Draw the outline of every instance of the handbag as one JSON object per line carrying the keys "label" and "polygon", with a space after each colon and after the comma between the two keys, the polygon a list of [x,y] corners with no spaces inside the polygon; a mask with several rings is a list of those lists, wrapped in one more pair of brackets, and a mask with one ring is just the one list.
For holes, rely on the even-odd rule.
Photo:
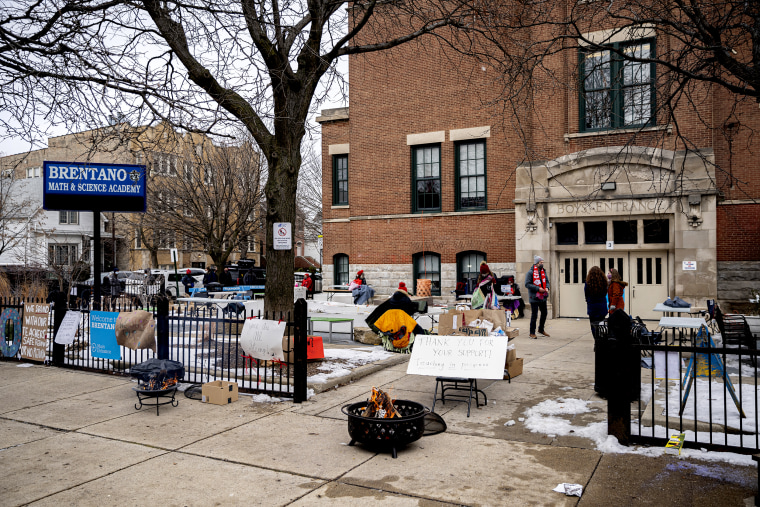
{"label": "handbag", "polygon": [[480,288],[475,290],[472,296],[471,303],[471,308],[474,309],[480,308],[484,305],[485,301],[485,297],[482,292]]}

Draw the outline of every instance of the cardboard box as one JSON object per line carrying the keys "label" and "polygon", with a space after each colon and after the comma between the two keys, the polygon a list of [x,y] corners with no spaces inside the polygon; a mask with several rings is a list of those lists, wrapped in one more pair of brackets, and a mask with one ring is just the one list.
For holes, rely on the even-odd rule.
{"label": "cardboard box", "polygon": [[512,339],[518,336],[519,334],[519,328],[512,327],[508,327],[503,331],[505,331],[505,335],[510,339]]}
{"label": "cardboard box", "polygon": [[238,400],[238,387],[237,383],[219,380],[203,384],[202,389],[202,402],[220,405],[226,405]]}
{"label": "cardboard box", "polygon": [[[508,364],[507,369],[511,378],[514,378],[522,374],[523,370],[523,358],[517,358],[516,360]],[[505,373],[504,379],[508,378]]]}

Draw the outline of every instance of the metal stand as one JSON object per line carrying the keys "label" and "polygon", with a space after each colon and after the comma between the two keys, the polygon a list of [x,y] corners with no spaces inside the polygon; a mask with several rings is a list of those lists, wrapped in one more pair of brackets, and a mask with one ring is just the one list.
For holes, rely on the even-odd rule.
{"label": "metal stand", "polygon": [[436,377],[437,382],[434,395],[434,401],[431,411],[434,411],[439,385],[441,388],[441,401],[445,406],[445,393],[450,390],[464,392],[468,394],[449,394],[450,400],[467,403],[468,407],[467,417],[470,417],[471,402],[474,394],[476,402],[476,407],[480,407],[479,399],[479,395],[482,394],[484,398],[483,406],[487,405],[487,397],[485,393],[477,388],[477,379],[472,379],[448,377]]}
{"label": "metal stand", "polygon": [[[136,392],[138,399],[138,403],[135,404],[135,409],[140,410],[143,406],[156,407],[157,417],[159,414],[159,406],[170,404],[175,407],[178,406],[178,402],[175,398],[177,388],[176,386],[168,389],[157,391],[152,391],[146,390],[136,387],[131,388]],[[153,399],[156,403],[143,403],[143,400]],[[161,398],[171,398],[166,401],[160,401]]]}

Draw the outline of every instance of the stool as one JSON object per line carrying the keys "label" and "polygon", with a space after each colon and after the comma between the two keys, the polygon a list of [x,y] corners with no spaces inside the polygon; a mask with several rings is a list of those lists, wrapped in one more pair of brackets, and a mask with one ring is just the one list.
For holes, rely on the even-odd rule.
{"label": "stool", "polygon": [[468,394],[448,394],[451,400],[461,402],[466,402],[468,405],[467,417],[470,417],[471,401],[474,393],[476,401],[476,407],[480,407],[479,398],[479,394],[483,394],[484,400],[483,406],[487,405],[487,397],[485,393],[477,388],[477,379],[472,379],[449,377],[436,377],[436,386],[434,396],[434,400],[431,411],[434,411],[439,385],[441,389],[441,401],[445,406],[445,392],[449,390],[466,392]]}

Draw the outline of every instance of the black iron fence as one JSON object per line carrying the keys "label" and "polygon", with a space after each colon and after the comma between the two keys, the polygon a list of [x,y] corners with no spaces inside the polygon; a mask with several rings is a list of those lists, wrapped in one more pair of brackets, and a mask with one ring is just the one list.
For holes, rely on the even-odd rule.
{"label": "black iron fence", "polygon": [[756,347],[728,346],[705,328],[680,332],[674,336],[671,331],[642,338],[634,325],[632,337],[627,341],[611,336],[607,329],[602,328],[596,349],[602,342],[603,361],[614,366],[608,370],[607,378],[597,379],[597,383],[608,383],[605,392],[608,402],[608,432],[623,443],[634,443],[665,447],[671,436],[684,434],[684,447],[749,454],[760,453],[760,387],[758,383],[757,359],[760,352]]}
{"label": "black iron fence", "polygon": [[[58,366],[119,375],[127,375],[131,367],[154,357],[178,361],[184,364],[186,372],[184,382],[201,383],[218,380],[237,382],[240,392],[255,392],[302,401],[306,399],[306,344],[307,322],[306,303],[302,300],[296,302],[294,313],[272,315],[260,312],[256,314],[236,306],[234,311],[214,305],[196,307],[195,303],[171,305],[168,299],[156,297],[141,300],[128,296],[113,298],[105,296],[94,304],[76,303],[80,316],[73,343],[66,346],[53,343],[54,333],[63,318],[63,311],[57,312],[53,303],[48,319],[48,348],[45,362]],[[116,312],[147,311],[154,318],[157,332],[155,349],[131,349],[120,345],[121,359],[103,359],[92,355],[90,340],[91,305]],[[256,359],[245,353],[240,342],[240,334],[246,319],[253,317],[287,322],[283,342],[284,361]],[[23,320],[23,301],[16,299],[0,300],[0,316],[7,309],[16,311]],[[8,360],[21,359],[20,349],[15,351],[6,347],[1,359]],[[63,308],[63,303],[58,301],[58,308]],[[10,343],[6,332],[6,343]]]}

